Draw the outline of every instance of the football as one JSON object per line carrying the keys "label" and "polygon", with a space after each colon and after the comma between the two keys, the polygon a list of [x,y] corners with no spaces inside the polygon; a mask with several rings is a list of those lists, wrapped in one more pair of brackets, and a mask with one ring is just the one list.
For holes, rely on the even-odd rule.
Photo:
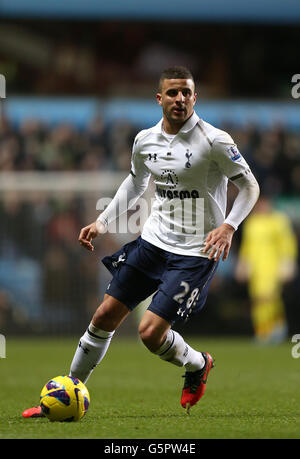
{"label": "football", "polygon": [[43,388],[40,395],[40,404],[43,415],[47,417],[51,421],[66,421],[64,422],[79,421],[86,413],[90,403],[90,396],[86,387],[79,379],[68,376],[57,376],[46,383]]}

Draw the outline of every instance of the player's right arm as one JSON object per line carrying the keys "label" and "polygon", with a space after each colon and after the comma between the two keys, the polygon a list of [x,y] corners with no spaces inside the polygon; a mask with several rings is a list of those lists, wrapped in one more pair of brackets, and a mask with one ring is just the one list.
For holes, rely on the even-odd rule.
{"label": "player's right arm", "polygon": [[100,222],[95,221],[89,225],[81,229],[78,240],[81,245],[92,252],[94,249],[94,247],[91,241],[95,238],[100,234],[105,232],[105,228],[103,224]]}
{"label": "player's right arm", "polygon": [[134,142],[132,154],[130,174],[127,176],[118,189],[113,199],[103,212],[99,216],[96,221],[81,229],[79,237],[79,242],[86,248],[91,251],[94,249],[91,243],[92,239],[105,232],[109,224],[115,220],[126,211],[133,207],[139,198],[145,191],[148,186],[150,177],[150,173],[146,167],[145,167],[143,159],[139,156],[140,143],[139,145],[140,132],[136,137]]}
{"label": "player's right arm", "polygon": [[134,141],[131,160],[131,169],[130,173],[121,184],[113,199],[103,212],[99,216],[97,219],[97,223],[99,222],[103,224],[105,228],[112,222],[114,221],[121,215],[131,208],[132,208],[139,198],[145,191],[147,189],[150,177],[150,173],[144,163],[144,159],[140,155],[141,144],[140,140],[143,132],[142,130],[136,137]]}

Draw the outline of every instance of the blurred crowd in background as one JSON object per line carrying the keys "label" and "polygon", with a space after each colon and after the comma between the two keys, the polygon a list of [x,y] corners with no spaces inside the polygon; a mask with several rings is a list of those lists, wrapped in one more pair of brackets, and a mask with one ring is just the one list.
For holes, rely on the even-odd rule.
{"label": "blurred crowd in background", "polygon": [[286,83],[295,72],[295,57],[298,53],[297,45],[300,40],[300,32],[297,24],[286,26],[256,24],[211,24],[192,22],[164,21],[161,16],[159,22],[133,21],[66,21],[6,19],[1,25],[0,34],[0,73],[5,74],[11,93],[52,94],[70,94],[112,96],[128,95],[132,93],[132,87],[136,97],[153,95],[161,69],[179,63],[191,69],[202,97],[243,97],[280,98],[289,96],[289,88]]}
{"label": "blurred crowd in background", "polygon": [[[109,124],[100,116],[90,121],[84,130],[78,129],[75,125],[64,123],[53,126],[48,126],[38,120],[25,120],[20,126],[16,127],[8,120],[3,117],[0,121],[0,171],[103,171],[108,170],[129,172],[132,145],[134,137],[142,127],[136,126],[125,120],[116,121]],[[226,125],[218,127],[229,132],[246,158],[262,187],[263,191],[275,195],[281,194],[298,195],[300,191],[300,133],[279,125],[275,125],[268,129],[252,124],[245,127]]]}
{"label": "blurred crowd in background", "polygon": [[88,124],[84,130],[79,130],[74,124],[64,123],[52,127],[45,125],[40,120],[26,120],[18,127],[13,126],[11,122],[4,118],[0,122],[0,134],[1,138],[0,153],[0,171],[28,171],[32,170],[41,171],[81,171],[126,170],[130,169],[130,162],[132,143],[137,131],[136,127],[125,121],[116,122],[107,127],[105,121],[99,116]]}
{"label": "blurred crowd in background", "polygon": [[[163,68],[179,63],[190,68],[195,77],[200,98],[260,98],[276,100],[290,97],[290,78],[295,72],[295,58],[300,37],[299,27],[227,24],[205,24],[170,22],[166,23],[101,21],[48,21],[7,19],[0,27],[0,73],[5,74],[8,93],[18,95],[64,95],[143,98],[155,96],[158,78]],[[22,193],[2,190],[0,194],[0,328],[3,332],[41,333],[70,333],[82,331],[101,299],[111,276],[98,260],[121,247],[122,237],[108,233],[97,240],[95,255],[85,251],[77,242],[80,229],[90,223],[95,216],[94,209],[100,194],[73,192],[67,194],[43,192]],[[136,132],[148,126],[134,124],[123,118],[109,123],[102,114],[90,120],[81,128],[71,123],[48,124],[38,119],[26,118],[17,125],[3,113],[0,117],[0,174],[27,172],[129,172],[132,145]],[[245,126],[225,122],[218,127],[230,133],[255,174],[263,193],[271,197],[275,206],[284,199],[286,205],[292,204],[291,221],[300,245],[300,133],[281,123],[266,128],[252,122]],[[222,263],[212,284],[204,315],[192,324],[198,332],[215,333],[251,333],[250,306],[246,285],[236,282],[235,272],[243,225],[236,234],[228,262]],[[283,292],[291,332],[299,332],[300,314],[294,300],[299,296],[299,272]],[[234,197],[234,189],[229,189],[229,207]]]}

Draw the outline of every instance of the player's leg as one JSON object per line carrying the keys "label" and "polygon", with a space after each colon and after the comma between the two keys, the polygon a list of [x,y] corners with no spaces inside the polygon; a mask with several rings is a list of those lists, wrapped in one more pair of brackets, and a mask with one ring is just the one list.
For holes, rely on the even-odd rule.
{"label": "player's leg", "polygon": [[[135,253],[138,258],[141,247],[137,240],[131,243],[126,245],[113,255],[104,258],[103,262],[113,275],[113,277],[107,288],[104,300],[96,311],[88,328],[80,340],[71,364],[70,375],[76,377],[82,381],[86,382],[96,365],[102,360],[106,353],[115,330],[123,321],[132,310],[142,301],[151,295],[157,290],[158,280],[154,279],[125,263],[126,257],[133,252],[130,263],[134,265]],[[41,412],[40,407],[35,407],[23,412],[23,417],[41,417]],[[155,264],[157,257],[153,255],[146,270],[148,272],[151,266]]]}
{"label": "player's leg", "polygon": [[98,308],[95,313],[90,324],[80,340],[71,364],[70,375],[77,378],[86,383],[93,370],[101,361],[104,357],[107,351],[114,333],[130,312],[127,306],[112,296],[106,294],[103,301]]}
{"label": "player's leg", "polygon": [[191,346],[188,345],[179,333],[171,329],[171,324],[166,320],[149,310],[146,310],[143,316],[139,328],[139,332],[141,339],[147,348],[152,352],[158,355],[161,359],[169,362],[177,366],[184,366],[189,371],[193,371],[202,369],[205,363],[202,353],[194,350]]}
{"label": "player's leg", "polygon": [[162,277],[162,281],[148,309],[144,315],[139,328],[141,338],[146,346],[162,359],[176,365],[185,367],[185,381],[182,393],[181,404],[189,413],[189,408],[197,403],[204,394],[208,374],[213,366],[213,358],[206,352],[200,352],[192,348],[179,333],[171,329],[171,325],[180,320],[186,320],[200,311],[205,303],[210,283],[216,270],[218,263],[214,261],[198,257],[184,257],[172,254],[168,256],[170,262]]}
{"label": "player's leg", "polygon": [[140,322],[138,331],[142,341],[149,350],[154,353],[157,351],[165,340],[170,329],[171,325],[169,322],[148,310],[146,310],[143,315]]}
{"label": "player's leg", "polygon": [[279,295],[274,298],[273,313],[274,321],[274,325],[273,329],[271,333],[270,340],[273,343],[279,343],[287,339],[288,333],[288,329],[285,310],[285,305],[282,297]]}
{"label": "player's leg", "polygon": [[85,383],[91,374],[96,365],[100,363],[106,353],[112,338],[115,331],[132,310],[143,300],[154,292],[157,287],[157,282],[152,280],[146,275],[125,262],[127,257],[131,254],[131,263],[134,263],[140,251],[140,247],[137,241],[136,241],[125,246],[113,256],[105,257],[105,265],[112,273],[113,277],[107,288],[103,303],[97,309],[88,328],[84,334],[80,339],[78,347],[71,365],[70,375],[76,377]]}
{"label": "player's leg", "polygon": [[251,315],[255,337],[258,342],[266,343],[270,342],[270,343],[282,340],[286,337],[287,330],[284,305],[281,296],[281,290],[280,283],[277,276],[260,271],[253,275],[249,284],[249,293],[251,300]]}
{"label": "player's leg", "polygon": [[257,342],[268,343],[278,342],[284,340],[286,337],[287,329],[284,311],[284,305],[280,297],[255,297],[252,301],[251,313],[254,332]]}
{"label": "player's leg", "polygon": [[139,328],[140,337],[147,348],[163,360],[181,367],[185,367],[185,381],[182,393],[181,404],[189,413],[190,407],[196,404],[204,394],[206,386],[207,377],[214,364],[211,355],[205,352],[199,352],[186,343],[182,336],[176,331],[171,329],[171,324],[167,321],[149,310],[147,310],[142,319]]}
{"label": "player's leg", "polygon": [[[104,357],[107,351],[115,330],[120,325],[130,312],[130,311],[123,303],[111,296],[106,294],[103,301],[96,311],[89,326],[84,334],[80,339],[71,364],[70,375],[79,379],[85,383],[96,366]],[[22,414],[24,418],[36,418],[43,417],[40,406],[35,406],[25,410]]]}

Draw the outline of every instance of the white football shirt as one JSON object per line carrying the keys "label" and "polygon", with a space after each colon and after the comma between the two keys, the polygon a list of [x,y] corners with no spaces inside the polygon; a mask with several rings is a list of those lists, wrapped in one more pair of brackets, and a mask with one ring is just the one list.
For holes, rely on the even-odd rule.
{"label": "white football shirt", "polygon": [[194,113],[175,136],[164,134],[162,120],[152,128],[140,131],[134,140],[131,165],[131,177],[124,181],[112,202],[99,217],[100,221],[107,225],[111,220],[110,216],[123,190],[129,191],[129,197],[133,206],[132,198],[140,196],[146,190],[151,174],[156,186],[155,197],[150,214],[143,227],[141,237],[154,245],[177,254],[208,257],[203,251],[208,233],[225,222],[236,228],[249,212],[257,199],[258,194],[243,204],[243,211],[234,209],[225,220],[227,197],[227,183],[230,178],[239,188],[258,187],[247,163],[238,150],[230,135],[204,121]]}

